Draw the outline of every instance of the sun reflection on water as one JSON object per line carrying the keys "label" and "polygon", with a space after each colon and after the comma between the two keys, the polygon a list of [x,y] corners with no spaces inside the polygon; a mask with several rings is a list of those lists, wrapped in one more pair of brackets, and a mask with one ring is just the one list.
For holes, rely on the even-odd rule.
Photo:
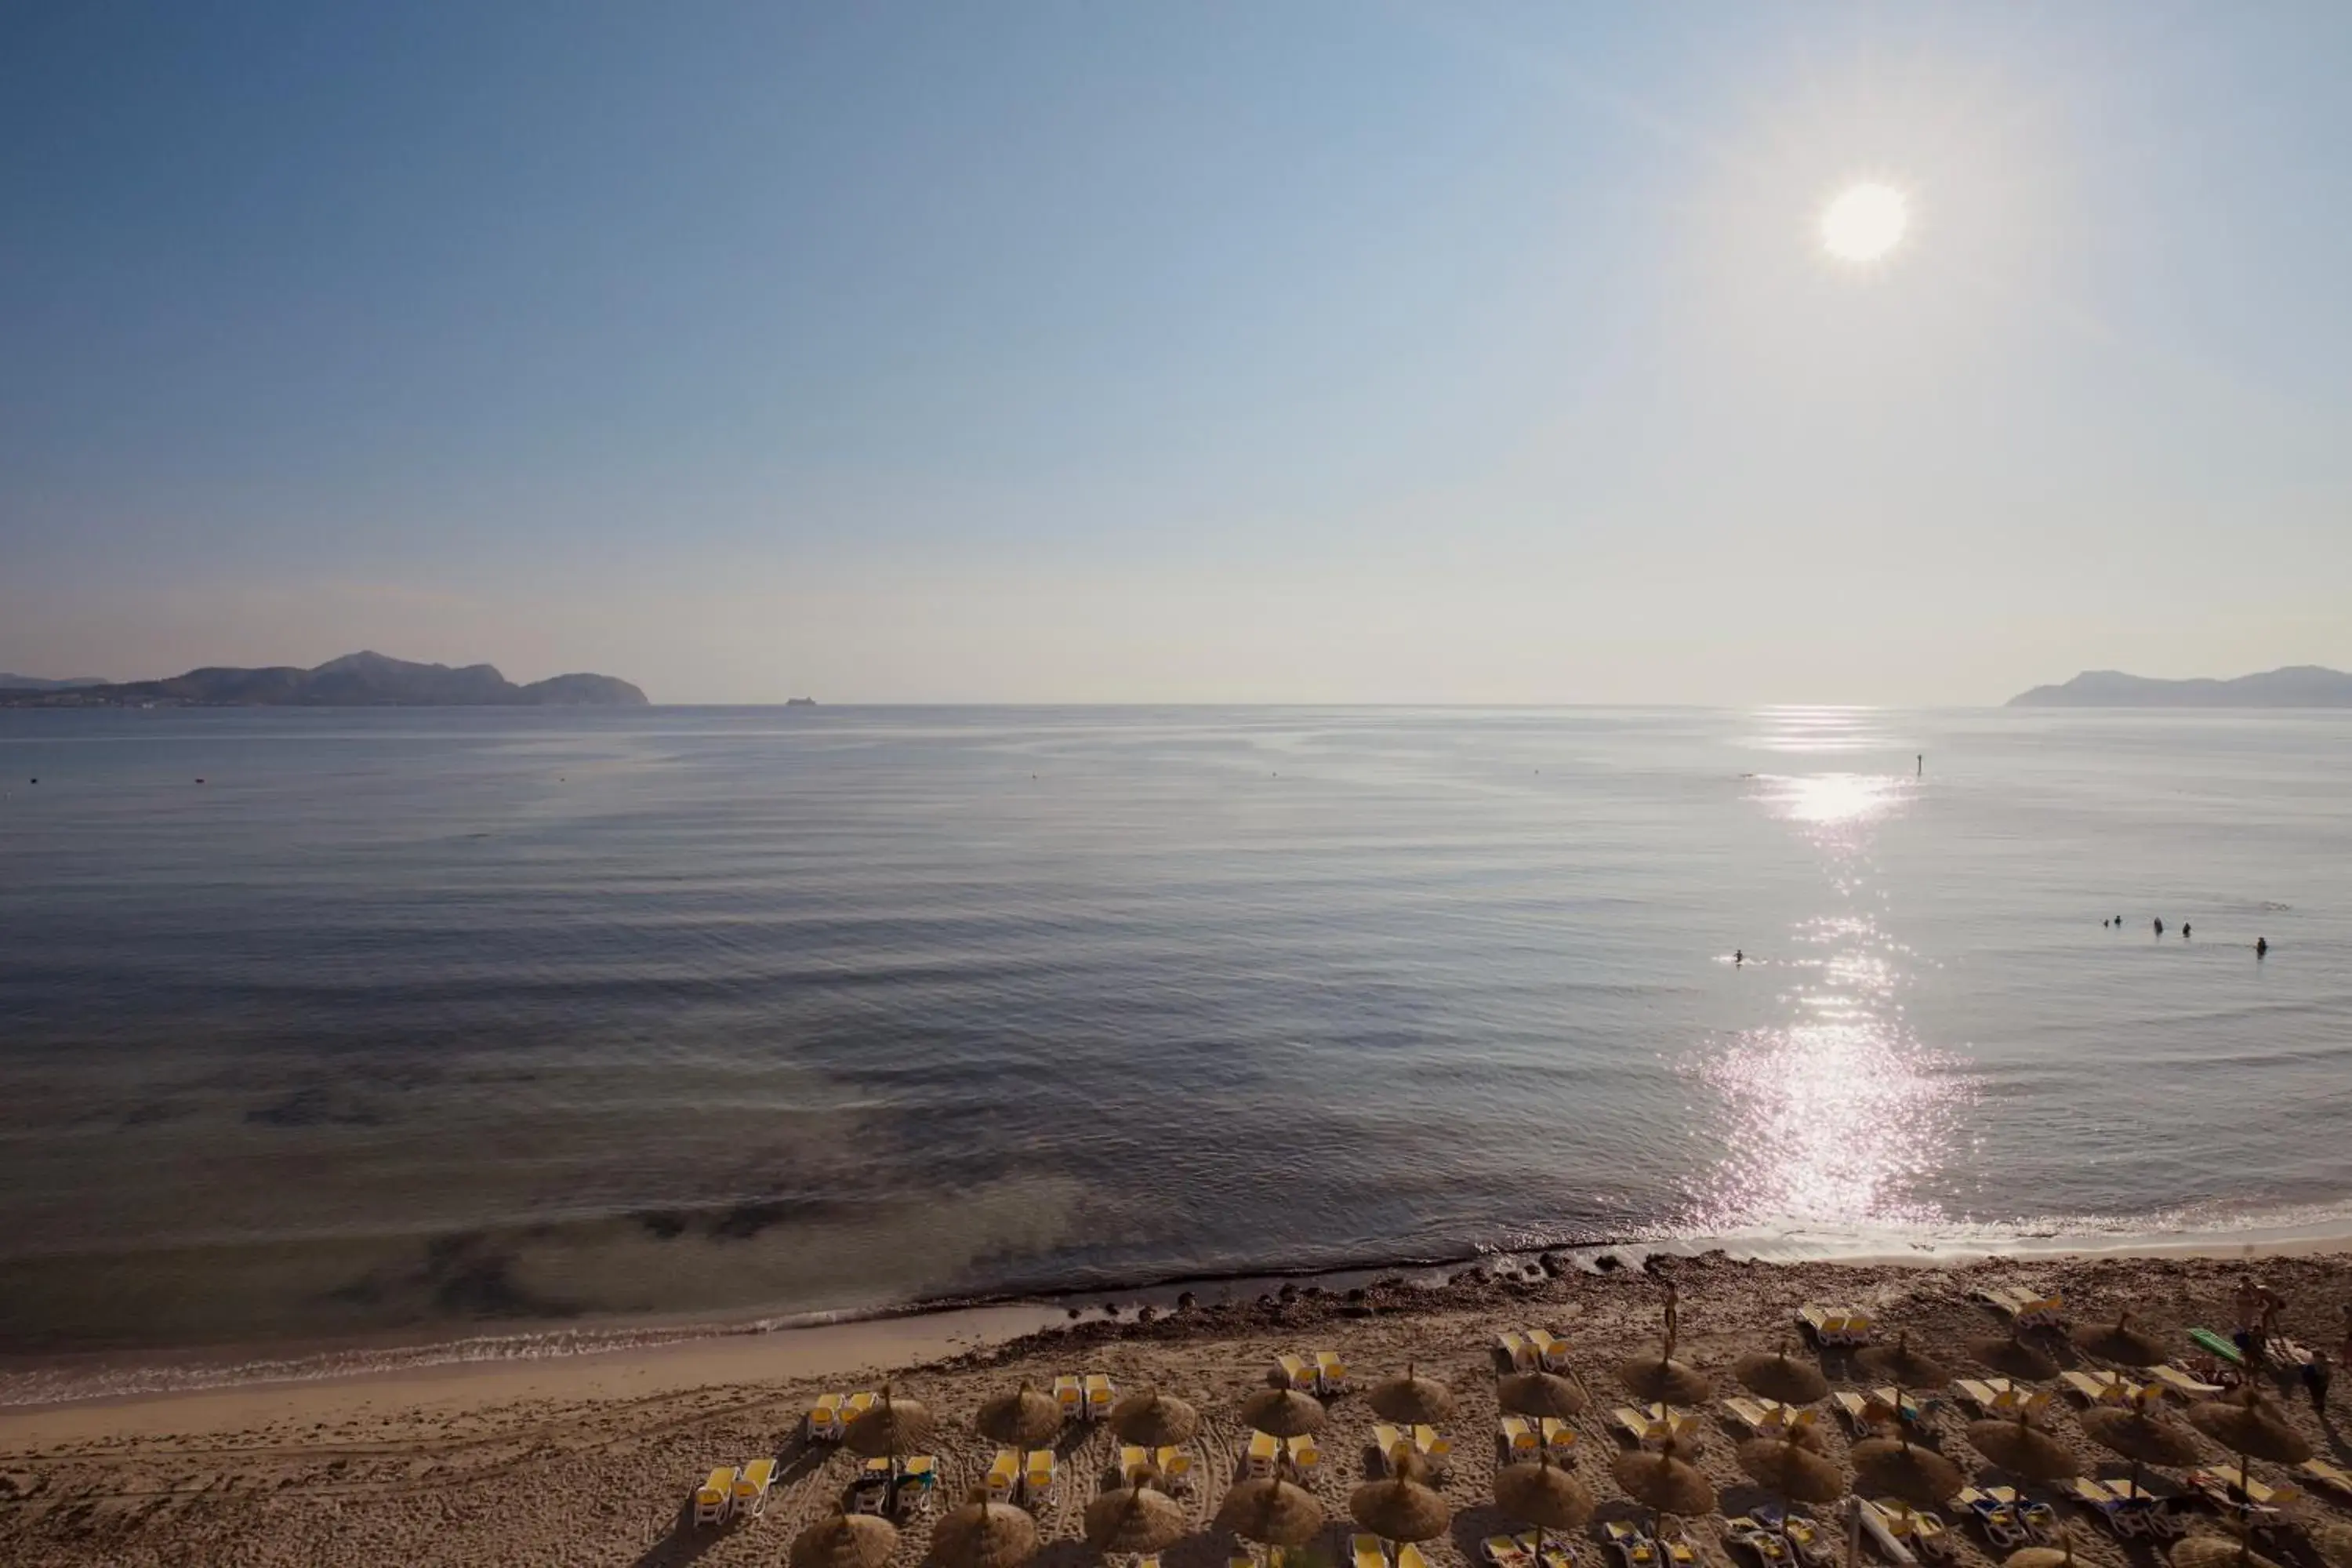
{"label": "sun reflection on water", "polygon": [[[1909,773],[1827,772],[1752,774],[1752,800],[1818,852],[1832,909],[1798,923],[1789,934],[1790,984],[1769,1004],[1779,1018],[1720,1037],[1689,1065],[1692,1077],[1721,1102],[1721,1156],[1694,1204],[1693,1229],[1717,1234],[1763,1227],[1919,1226],[1946,1218],[1931,1194],[1959,1142],[1974,1089],[1958,1061],[1930,1047],[1907,1025],[1901,998],[1918,961],[1871,912],[1881,904],[1872,852],[1880,826],[1910,806],[1918,785]],[[1849,753],[1889,745],[1869,710],[1784,708],[1764,713],[1757,748],[1787,753]]]}

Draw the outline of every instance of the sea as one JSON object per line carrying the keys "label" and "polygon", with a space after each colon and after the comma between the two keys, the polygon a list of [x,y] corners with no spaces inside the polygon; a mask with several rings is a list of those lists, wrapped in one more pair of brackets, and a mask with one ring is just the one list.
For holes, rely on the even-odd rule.
{"label": "sea", "polygon": [[2053,710],[822,707],[782,709],[0,711],[0,1352],[17,1372],[50,1358],[237,1354],[824,1319],[945,1301],[1454,1263],[1559,1247],[1723,1245],[1765,1257],[1862,1256],[2198,1237],[2214,1245],[2352,1228],[2352,714]]}

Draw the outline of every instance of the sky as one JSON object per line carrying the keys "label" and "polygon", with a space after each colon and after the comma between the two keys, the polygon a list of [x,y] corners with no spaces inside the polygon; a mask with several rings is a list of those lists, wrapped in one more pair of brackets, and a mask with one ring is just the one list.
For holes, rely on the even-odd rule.
{"label": "sky", "polygon": [[[2179,677],[2352,659],[2352,8],[2337,4],[1979,5],[1403,4],[605,5],[582,0],[381,6],[0,0],[0,670],[134,679],[205,664],[314,663],[360,647],[530,678],[589,668],[635,679],[657,700],[1982,704],[2091,667]],[[1864,181],[1901,193],[1903,239],[1866,266],[1824,250],[1823,209]]]}

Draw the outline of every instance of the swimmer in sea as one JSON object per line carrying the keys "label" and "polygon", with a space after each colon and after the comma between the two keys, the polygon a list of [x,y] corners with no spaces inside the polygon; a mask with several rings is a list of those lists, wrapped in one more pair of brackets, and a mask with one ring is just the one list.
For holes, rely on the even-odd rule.
{"label": "swimmer in sea", "polygon": [[2159,917],[2153,921],[2153,931],[2156,935],[2161,936],[2165,931],[2164,923]]}
{"label": "swimmer in sea", "polygon": [[2259,959],[2266,955],[2268,945],[2266,937],[2258,937],[2254,949]]}
{"label": "swimmer in sea", "polygon": [[2189,923],[2185,921],[2180,931],[2184,941],[2190,938],[2193,927]]}
{"label": "swimmer in sea", "polygon": [[1735,950],[1735,966],[1744,965],[1744,950]]}

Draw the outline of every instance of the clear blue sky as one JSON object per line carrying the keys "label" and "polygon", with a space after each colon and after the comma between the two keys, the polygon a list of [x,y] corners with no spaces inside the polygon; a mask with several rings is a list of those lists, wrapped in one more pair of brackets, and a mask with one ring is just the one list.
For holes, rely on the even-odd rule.
{"label": "clear blue sky", "polygon": [[[2352,6],[2267,5],[1491,6],[1366,3],[1129,5],[156,5],[0,3],[0,669],[131,678],[210,662],[312,662],[362,645],[415,658],[495,660],[519,679],[583,667],[630,676],[667,700],[1168,700],[1975,702],[2096,665],[2177,676],[2352,658]],[[1819,243],[1823,204],[1864,178],[1905,193],[1911,227],[1877,268],[1833,263]]]}

